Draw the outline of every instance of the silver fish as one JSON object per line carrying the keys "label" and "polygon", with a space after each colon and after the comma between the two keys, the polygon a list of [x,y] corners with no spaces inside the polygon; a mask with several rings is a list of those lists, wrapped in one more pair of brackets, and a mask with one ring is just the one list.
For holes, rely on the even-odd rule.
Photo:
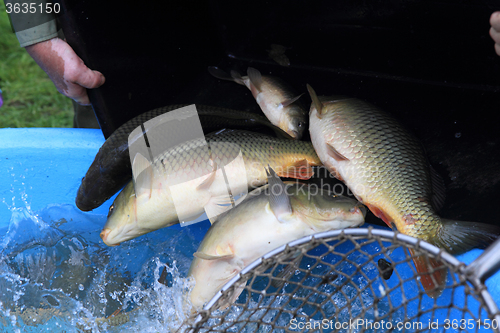
{"label": "silver fish", "polygon": [[295,139],[301,139],[307,123],[307,113],[306,109],[296,102],[302,95],[298,95],[294,94],[292,89],[281,80],[275,77],[269,76],[262,76],[260,72],[253,68],[249,67],[247,71],[247,76],[242,76],[235,71],[231,71],[231,76],[216,67],[209,67],[209,72],[217,78],[232,81],[245,86],[249,89],[263,112],[272,124],[280,128]]}
{"label": "silver fish", "polygon": [[[188,275],[193,277],[197,283],[189,295],[194,309],[199,309],[216,294],[218,290],[246,266],[268,252],[286,243],[305,236],[330,230],[358,226],[364,223],[366,208],[354,199],[333,196],[330,192],[314,188],[314,194],[311,190],[314,185],[299,184],[292,182],[283,182],[270,167],[268,177],[268,184],[251,192],[238,206],[220,216],[208,231],[194,256]],[[228,302],[234,302],[244,288],[243,283]]]}

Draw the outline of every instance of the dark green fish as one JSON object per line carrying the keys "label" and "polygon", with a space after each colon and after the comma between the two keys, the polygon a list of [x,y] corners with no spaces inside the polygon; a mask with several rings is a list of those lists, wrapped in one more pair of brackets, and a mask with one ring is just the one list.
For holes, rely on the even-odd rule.
{"label": "dark green fish", "polygon": [[[167,112],[186,106],[187,105],[172,105],[151,110],[130,120],[117,129],[106,141],[100,149],[82,181],[76,197],[76,206],[83,211],[90,211],[101,205],[130,181],[132,176],[129,152],[129,136],[132,131],[145,122]],[[209,106],[197,105],[197,110],[203,130],[205,134],[224,128],[239,129],[245,129],[265,126],[272,129],[279,137],[292,139],[285,132],[274,126],[263,116],[254,113]]]}

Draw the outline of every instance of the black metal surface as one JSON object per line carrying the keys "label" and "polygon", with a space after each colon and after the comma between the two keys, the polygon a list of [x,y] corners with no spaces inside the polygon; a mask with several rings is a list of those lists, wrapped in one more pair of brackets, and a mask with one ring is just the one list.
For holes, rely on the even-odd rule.
{"label": "black metal surface", "polygon": [[90,68],[101,71],[106,76],[106,82],[102,87],[89,91],[89,96],[104,134],[106,138],[119,126],[136,115],[161,106],[178,103],[177,95],[196,74],[206,69],[214,60],[214,54],[223,52],[216,44],[214,25],[209,22],[208,7],[206,3],[198,1],[167,2],[163,1],[148,1],[131,4],[118,1],[99,1],[95,0],[73,1],[61,1],[64,11],[59,20],[68,43],[72,46]]}
{"label": "black metal surface", "polygon": [[[495,6],[491,1],[467,0],[401,0],[397,1],[357,0],[273,2],[258,1],[245,4],[231,1],[191,1],[180,4],[153,2],[127,7],[117,2],[103,2],[84,0],[74,4],[64,0],[68,12],[60,18],[68,41],[91,68],[99,70],[108,78],[104,86],[91,92],[91,99],[106,137],[120,125],[136,115],[157,107],[175,103],[197,103],[260,112],[249,91],[245,87],[211,77],[205,69],[213,64],[227,71],[234,69],[244,73],[249,65],[264,73],[278,76],[287,81],[299,92],[306,92],[305,83],[311,84],[319,95],[341,94],[362,98],[384,109],[400,121],[422,141],[431,163],[443,177],[447,186],[447,199],[440,215],[448,218],[498,224],[496,203],[500,198],[500,140],[497,127],[500,122],[500,58],[494,53],[493,42],[489,36],[489,18]],[[268,56],[272,44],[284,45],[291,65],[283,68]],[[310,104],[309,97],[303,96],[303,103]]]}

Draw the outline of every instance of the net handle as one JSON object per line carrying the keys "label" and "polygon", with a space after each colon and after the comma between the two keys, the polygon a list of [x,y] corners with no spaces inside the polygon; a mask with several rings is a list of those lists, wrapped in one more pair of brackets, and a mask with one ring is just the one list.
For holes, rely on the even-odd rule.
{"label": "net handle", "polygon": [[491,245],[477,258],[473,262],[467,266],[465,270],[465,274],[473,279],[477,279],[482,283],[494,274],[500,269],[500,238],[499,238]]}

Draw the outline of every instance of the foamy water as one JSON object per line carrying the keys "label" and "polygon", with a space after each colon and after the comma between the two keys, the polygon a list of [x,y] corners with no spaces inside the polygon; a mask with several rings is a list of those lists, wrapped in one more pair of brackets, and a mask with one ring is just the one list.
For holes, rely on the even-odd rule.
{"label": "foamy water", "polygon": [[[101,241],[99,234],[106,220],[106,216],[83,213],[71,205],[52,205],[38,212],[32,212],[27,204],[22,208],[11,208],[12,216],[8,226],[0,229],[0,324],[5,332],[75,332],[79,331],[98,332],[169,332],[178,327],[190,311],[190,306],[185,300],[194,282],[186,277],[192,258],[201,238],[192,228],[205,228],[201,224],[184,228],[177,227],[164,229],[111,248]],[[163,271],[164,283],[158,282]]]}

